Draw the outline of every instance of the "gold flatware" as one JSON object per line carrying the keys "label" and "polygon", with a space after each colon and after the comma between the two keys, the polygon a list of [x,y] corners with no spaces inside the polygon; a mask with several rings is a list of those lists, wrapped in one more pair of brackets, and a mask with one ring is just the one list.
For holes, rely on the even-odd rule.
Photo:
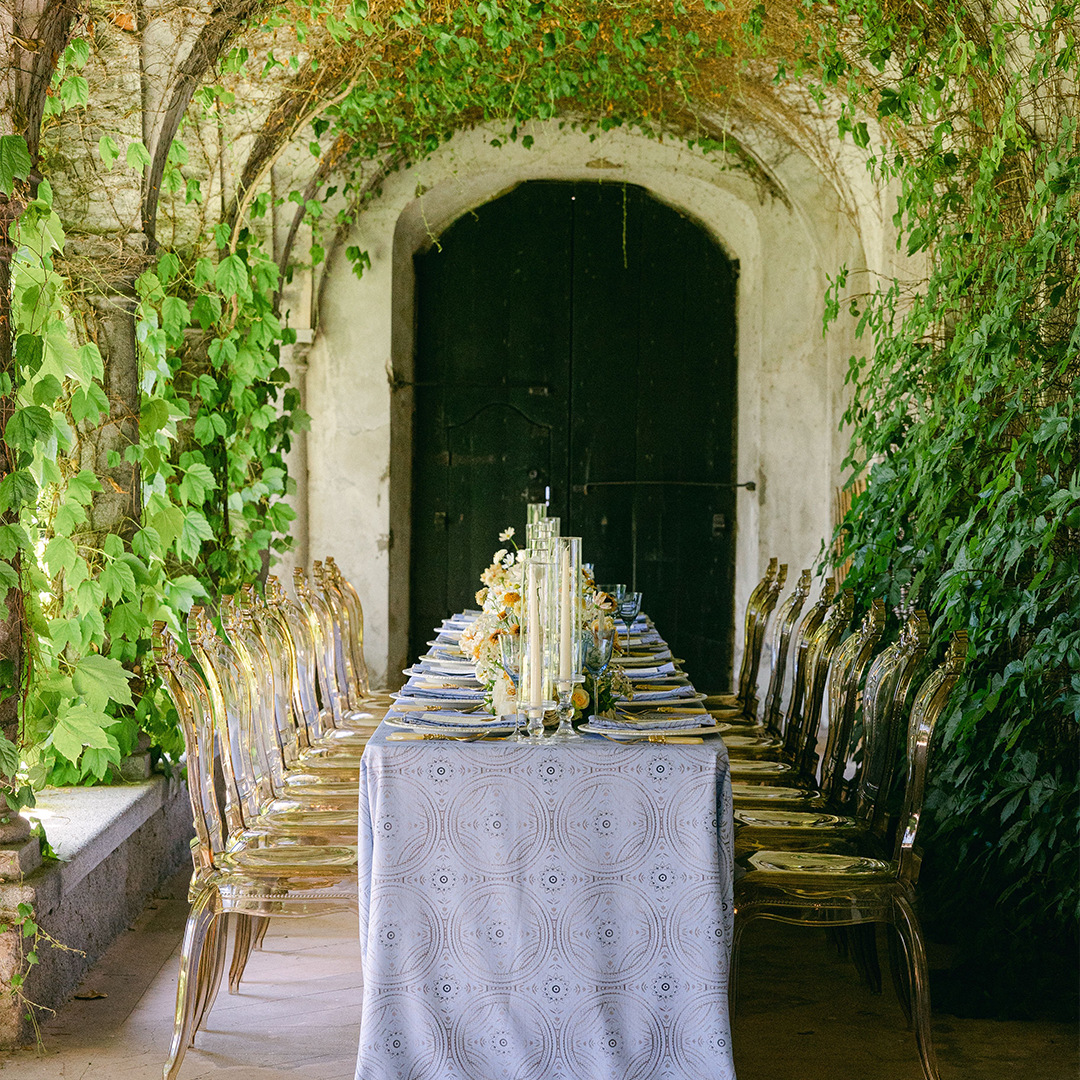
{"label": "gold flatware", "polygon": [[662,734],[651,734],[647,736],[636,736],[627,738],[596,732],[609,741],[624,744],[647,742],[665,744],[701,744],[705,741],[702,737],[685,736],[670,736]]}
{"label": "gold flatware", "polygon": [[485,732],[464,735],[416,732],[393,732],[386,736],[387,741],[451,740],[472,742],[487,739],[497,740],[508,738],[508,736],[492,736]]}

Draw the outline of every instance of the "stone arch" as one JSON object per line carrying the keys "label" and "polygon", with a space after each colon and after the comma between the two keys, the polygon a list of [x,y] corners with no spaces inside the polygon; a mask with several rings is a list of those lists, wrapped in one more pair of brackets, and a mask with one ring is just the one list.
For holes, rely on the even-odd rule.
{"label": "stone arch", "polygon": [[[371,668],[391,678],[407,663],[411,457],[412,366],[414,313],[413,255],[462,215],[528,180],[612,180],[640,185],[661,201],[695,219],[738,261],[738,479],[755,481],[756,490],[739,492],[735,607],[738,613],[771,554],[798,566],[811,565],[831,527],[831,501],[846,443],[838,428],[844,405],[843,379],[850,342],[844,329],[823,340],[820,317],[827,276],[843,263],[865,265],[859,232],[827,177],[805,156],[772,135],[761,142],[772,194],[751,172],[673,142],[622,130],[596,134],[554,120],[529,128],[534,143],[493,146],[489,129],[460,132],[424,161],[391,175],[329,259],[318,297],[318,328],[306,371],[307,408],[315,419],[305,447],[307,467],[298,489],[302,552],[333,552],[367,600]],[[372,264],[358,282],[343,252],[351,244],[367,251]]]}

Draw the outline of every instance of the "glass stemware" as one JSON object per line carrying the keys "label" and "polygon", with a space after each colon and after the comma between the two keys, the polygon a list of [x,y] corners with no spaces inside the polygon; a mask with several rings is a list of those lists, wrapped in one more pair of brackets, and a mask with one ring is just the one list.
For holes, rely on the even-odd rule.
{"label": "glass stemware", "polygon": [[514,725],[515,732],[514,741],[526,741],[520,731],[527,721],[522,702],[522,696],[520,691],[521,671],[521,633],[515,634],[505,633],[500,636],[501,667],[514,686],[516,706]]}
{"label": "glass stemware", "polygon": [[631,628],[640,611],[642,602],[642,592],[625,591],[621,598],[617,598],[618,612],[626,626],[626,652],[630,653],[630,644]]}
{"label": "glass stemware", "polygon": [[599,714],[598,688],[599,680],[610,664],[615,636],[614,620],[605,626],[605,617],[600,615],[595,626],[587,628],[583,638],[583,651],[582,662],[584,669],[591,677],[592,687],[591,705],[594,716]]}

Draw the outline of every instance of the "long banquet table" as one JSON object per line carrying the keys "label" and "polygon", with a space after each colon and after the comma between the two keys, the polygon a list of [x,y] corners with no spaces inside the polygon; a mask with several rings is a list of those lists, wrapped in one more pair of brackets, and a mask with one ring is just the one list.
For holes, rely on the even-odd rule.
{"label": "long banquet table", "polygon": [[733,1076],[727,998],[732,916],[732,818],[727,753],[719,737],[688,745],[641,743],[618,745],[591,735],[576,743],[493,741],[392,742],[385,722],[369,743],[360,766],[360,928],[364,985],[356,1080],[723,1080]]}

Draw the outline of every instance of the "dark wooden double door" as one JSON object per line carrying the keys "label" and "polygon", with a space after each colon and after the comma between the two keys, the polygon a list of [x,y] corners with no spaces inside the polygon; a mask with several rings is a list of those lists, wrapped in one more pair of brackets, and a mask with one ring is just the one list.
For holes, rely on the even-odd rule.
{"label": "dark wooden double door", "polygon": [[498,533],[511,524],[523,545],[526,503],[550,498],[550,513],[562,517],[564,535],[581,535],[586,560],[594,563],[599,581],[635,583],[655,620],[698,685],[711,691],[728,685],[732,651],[735,518],[734,459],[736,410],[735,293],[737,267],[700,226],[635,186],[606,182],[529,182],[456,221],[428,250],[416,257],[417,302],[410,628],[411,656],[425,651],[431,628],[448,612],[473,605],[478,576],[499,544]]}

